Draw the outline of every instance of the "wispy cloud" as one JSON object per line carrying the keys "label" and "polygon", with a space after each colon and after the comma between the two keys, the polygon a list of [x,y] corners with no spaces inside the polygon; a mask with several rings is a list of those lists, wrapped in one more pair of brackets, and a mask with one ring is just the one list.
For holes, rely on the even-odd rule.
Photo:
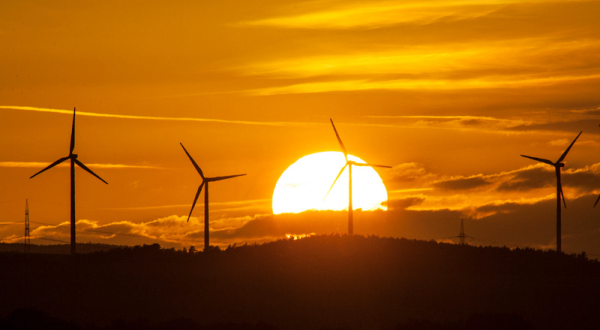
{"label": "wispy cloud", "polygon": [[458,115],[453,115],[449,116],[445,115],[400,115],[396,116],[365,116],[365,118],[381,119],[385,119],[387,123],[390,123],[389,119],[408,122],[414,127],[443,128],[465,130],[491,131],[497,133],[501,131],[506,133],[506,130],[516,127],[530,125],[532,124],[531,120],[526,120],[518,118],[514,119],[505,119],[486,116]]}
{"label": "wispy cloud", "polygon": [[534,2],[532,1],[492,0],[483,2],[463,1],[436,1],[405,1],[401,3],[397,1],[378,1],[358,2],[348,1],[342,2],[322,1],[322,7],[297,15],[275,17],[238,23],[239,26],[266,26],[284,28],[317,29],[342,29],[375,28],[406,23],[427,24],[439,19],[456,20],[479,17],[487,14],[507,4],[513,3]]}
{"label": "wispy cloud", "polygon": [[[265,207],[265,206],[270,208],[272,201],[271,199],[257,199],[255,200],[244,200],[240,201],[220,202],[211,202],[210,204],[212,212],[219,211],[221,212],[226,211],[233,211],[240,210],[249,209],[257,207]],[[132,210],[130,211],[145,210],[164,209],[183,208],[187,208],[191,207],[191,204],[175,204],[173,205],[166,205],[146,206],[132,207],[110,208],[103,208],[103,210],[118,210],[125,211]]]}
{"label": "wispy cloud", "polygon": [[[404,119],[439,119],[443,120],[447,119],[452,120],[473,120],[490,121],[505,122],[509,122],[513,123],[514,121],[506,119],[503,119],[486,116],[481,116],[455,115],[447,116],[441,115],[443,116],[427,115],[399,115],[395,116],[364,116],[367,118],[374,118],[393,119],[397,118]],[[518,123],[523,123],[523,121],[518,121]]]}
{"label": "wispy cloud", "polygon": [[[600,78],[594,54],[600,49],[598,40],[587,38],[574,41],[554,36],[532,36],[481,42],[452,42],[408,47],[392,46],[354,50],[331,54],[300,56],[250,64],[236,69],[243,74],[278,79],[277,86],[246,90],[249,95],[265,95],[330,92],[335,91],[392,90],[456,90],[537,87],[559,84],[589,82]],[[583,64],[588,64],[588,69],[582,69]],[[560,58],[570,58],[566,62]]]}
{"label": "wispy cloud", "polygon": [[[140,169],[165,169],[161,167],[142,165],[137,165],[115,164],[100,164],[92,163],[90,164],[86,164],[87,167],[95,168],[110,169],[127,169],[131,168]],[[44,168],[52,163],[46,162],[0,162],[0,167],[11,168]],[[67,167],[70,165],[66,163],[60,164],[56,166],[60,167]]]}
{"label": "wispy cloud", "polygon": [[[116,114],[106,114],[81,111],[77,111],[77,116],[84,116],[110,118],[121,119],[148,120],[165,121],[176,121],[193,122],[214,123],[231,124],[246,125],[277,126],[296,126],[319,125],[319,124],[296,122],[280,122],[231,120],[203,118],[187,117],[171,117],[149,116],[126,115]],[[0,106],[0,109],[41,112],[50,113],[64,114],[73,115],[73,110],[56,109],[22,106]]]}
{"label": "wispy cloud", "polygon": [[581,76],[568,76],[533,78],[524,76],[515,76],[510,79],[503,78],[497,79],[494,77],[485,77],[473,79],[400,79],[380,81],[360,80],[346,80],[295,84],[287,86],[265,88],[246,91],[251,95],[269,95],[288,94],[311,93],[319,93],[335,91],[355,91],[378,90],[457,90],[480,89],[503,88],[517,88],[541,86],[545,86],[562,83],[591,80],[600,78],[600,74],[592,74]]}

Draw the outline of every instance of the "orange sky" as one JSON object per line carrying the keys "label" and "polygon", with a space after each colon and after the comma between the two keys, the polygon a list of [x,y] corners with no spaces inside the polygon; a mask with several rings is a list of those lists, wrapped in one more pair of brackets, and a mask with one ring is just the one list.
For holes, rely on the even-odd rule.
{"label": "orange sky", "polygon": [[190,223],[184,223],[200,179],[178,144],[183,143],[209,177],[247,172],[247,176],[211,185],[211,225],[215,244],[261,242],[293,234],[344,232],[345,213],[272,216],[271,199],[276,182],[285,169],[303,155],[339,149],[328,119],[332,117],[349,151],[370,163],[394,165],[393,170],[378,169],[389,194],[389,211],[357,214],[355,233],[442,240],[458,234],[461,217],[474,244],[555,248],[554,177],[552,169],[518,156],[523,154],[556,160],[580,130],[584,132],[566,159],[563,181],[568,208],[563,211],[563,251],[600,254],[600,209],[591,208],[600,190],[600,39],[600,1],[279,1],[171,2],[164,1],[40,2],[4,1],[0,6],[0,239],[5,242],[20,241],[23,216],[26,197],[30,204],[33,236],[68,241],[68,224],[58,225],[69,220],[68,167],[58,167],[30,181],[29,176],[68,152],[72,107],[78,107],[76,154],[110,185],[106,185],[82,171],[77,171],[78,241],[123,244],[157,243],[177,247],[203,244],[201,200]]}

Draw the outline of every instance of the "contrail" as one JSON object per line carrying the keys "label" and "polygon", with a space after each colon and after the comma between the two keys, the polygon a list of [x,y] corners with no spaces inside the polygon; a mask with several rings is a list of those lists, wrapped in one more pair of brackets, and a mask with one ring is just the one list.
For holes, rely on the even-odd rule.
{"label": "contrail", "polygon": [[[93,168],[115,169],[126,168],[149,169],[164,169],[160,167],[139,165],[112,164],[97,164],[94,163],[86,165]],[[15,168],[42,168],[47,166],[49,162],[0,162],[0,167]],[[61,164],[56,167],[65,167],[70,166],[67,164]]]}
{"label": "contrail", "polygon": [[[234,120],[212,119],[188,117],[171,117],[149,116],[124,115],[114,114],[108,114],[77,111],[78,115],[82,116],[99,117],[109,118],[126,119],[159,120],[157,121],[180,121],[195,122],[218,123],[230,124],[249,125],[276,126],[307,126],[318,125],[313,123],[293,122],[266,122],[248,121]],[[71,110],[55,109],[21,106],[0,106],[0,109],[4,109],[26,111],[44,112],[49,113],[67,114],[72,115],[73,111]]]}

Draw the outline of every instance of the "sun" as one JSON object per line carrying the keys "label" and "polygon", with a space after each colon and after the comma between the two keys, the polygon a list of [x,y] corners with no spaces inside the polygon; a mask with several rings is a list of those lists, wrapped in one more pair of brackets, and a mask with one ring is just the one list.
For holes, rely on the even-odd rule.
{"label": "sun", "polygon": [[[348,170],[347,166],[328,196],[328,191],[339,172],[345,164],[344,154],[340,152],[321,152],[302,157],[286,169],[277,182],[273,195],[272,204],[274,214],[289,213],[297,213],[309,210],[348,210],[349,189]],[[365,167],[353,166],[352,170],[353,182],[353,209],[374,210],[381,209],[387,211],[387,207],[381,204],[387,201],[387,191],[378,173],[372,167]],[[358,157],[348,154],[348,159],[360,163],[366,163]]]}

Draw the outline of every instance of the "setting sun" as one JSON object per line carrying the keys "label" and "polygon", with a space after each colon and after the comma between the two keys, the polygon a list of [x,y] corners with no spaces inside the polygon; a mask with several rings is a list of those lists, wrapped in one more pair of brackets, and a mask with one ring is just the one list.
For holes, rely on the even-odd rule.
{"label": "setting sun", "polygon": [[[297,213],[309,210],[343,210],[348,209],[348,167],[343,172],[329,194],[327,192],[331,186],[336,176],[345,163],[344,154],[340,152],[322,152],[309,155],[301,158],[286,169],[277,182],[273,196],[273,214],[290,213]],[[373,210],[380,209],[388,209],[382,203],[387,201],[387,191],[378,173],[371,167],[357,167],[353,168],[353,209]],[[366,163],[356,156],[348,155],[349,160],[361,163]]]}

